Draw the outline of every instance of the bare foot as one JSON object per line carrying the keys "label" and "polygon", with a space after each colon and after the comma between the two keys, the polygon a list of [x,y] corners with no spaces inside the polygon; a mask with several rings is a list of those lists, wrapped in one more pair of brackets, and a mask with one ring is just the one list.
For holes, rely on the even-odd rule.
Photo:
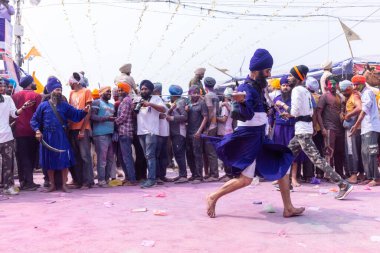
{"label": "bare foot", "polygon": [[292,209],[284,209],[283,213],[283,217],[288,218],[296,216],[302,215],[302,214],[305,210],[305,208],[304,207],[296,208],[293,207]]}
{"label": "bare foot", "polygon": [[52,184],[50,184],[50,186],[44,190],[42,191],[46,193],[52,192],[56,190],[55,186]]}
{"label": "bare foot", "polygon": [[71,192],[66,185],[62,185],[62,191],[67,193],[71,193]]}
{"label": "bare foot", "polygon": [[370,180],[364,180],[359,183],[357,184],[362,185],[366,185],[370,183],[372,181]]}
{"label": "bare foot", "polygon": [[272,182],[272,185],[274,185],[278,184],[278,180],[276,180]]}
{"label": "bare foot", "polygon": [[210,218],[215,218],[216,214],[215,215],[216,200],[214,200],[211,196],[210,194],[207,198],[207,213]]}
{"label": "bare foot", "polygon": [[353,184],[357,184],[358,183],[358,179],[356,174],[354,174],[350,176],[347,180],[349,183]]}
{"label": "bare foot", "polygon": [[370,181],[367,185],[369,187],[374,187],[380,185],[380,183],[379,183],[374,180]]}
{"label": "bare foot", "polygon": [[291,179],[292,183],[292,186],[295,187],[299,187],[302,185],[296,180],[298,179],[293,178]]}

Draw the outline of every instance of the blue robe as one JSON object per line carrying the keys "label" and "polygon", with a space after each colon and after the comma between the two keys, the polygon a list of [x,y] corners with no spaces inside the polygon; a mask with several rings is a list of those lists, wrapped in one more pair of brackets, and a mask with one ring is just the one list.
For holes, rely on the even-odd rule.
{"label": "blue robe", "polygon": [[[256,170],[265,178],[269,180],[276,180],[282,178],[287,172],[293,160],[292,152],[285,145],[272,144],[265,136],[265,125],[260,126],[240,126],[231,134],[226,135],[222,138],[215,138],[203,136],[214,145],[218,156],[227,166],[231,166],[235,169],[241,172],[256,160]],[[245,104],[240,104],[239,107],[240,116],[247,120],[251,120],[256,112],[265,112],[265,99],[262,93],[257,90],[248,82],[255,82],[247,78],[246,82],[238,87],[239,92],[246,92],[246,97]]]}
{"label": "blue robe", "polygon": [[[59,121],[55,115],[48,101],[44,101],[39,105],[30,122],[31,126],[34,131],[40,130],[43,134],[43,138],[47,144],[58,149],[65,150],[65,152],[61,153],[50,151],[41,144],[40,147],[40,166],[45,170],[61,170],[73,166],[75,162],[73,153],[69,141],[65,132]],[[66,102],[62,102],[57,105],[57,110],[65,124],[67,126],[68,120],[75,122],[79,122],[88,114],[82,110],[77,110]]]}

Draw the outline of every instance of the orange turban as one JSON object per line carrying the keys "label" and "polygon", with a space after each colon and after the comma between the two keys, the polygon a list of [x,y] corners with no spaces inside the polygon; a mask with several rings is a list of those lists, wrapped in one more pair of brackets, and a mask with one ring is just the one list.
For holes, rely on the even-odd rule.
{"label": "orange turban", "polygon": [[94,100],[97,99],[101,98],[100,97],[99,90],[98,89],[94,89],[92,92],[92,96]]}
{"label": "orange turban", "polygon": [[100,96],[109,90],[111,91],[111,87],[109,86],[103,86],[105,87],[101,87],[99,91]]}
{"label": "orange turban", "polygon": [[365,84],[366,82],[366,77],[365,77],[361,75],[357,75],[353,76],[351,81],[352,81],[353,84]]}
{"label": "orange turban", "polygon": [[131,91],[131,85],[127,84],[129,83],[123,82],[119,82],[117,85],[117,87],[121,89],[125,92],[128,93]]}

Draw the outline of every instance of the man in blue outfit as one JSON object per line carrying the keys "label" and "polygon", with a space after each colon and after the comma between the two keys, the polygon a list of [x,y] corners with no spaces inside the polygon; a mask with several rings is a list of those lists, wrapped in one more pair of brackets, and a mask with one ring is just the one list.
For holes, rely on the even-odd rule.
{"label": "man in blue outfit", "polygon": [[230,180],[219,189],[207,197],[207,202],[208,206],[207,213],[209,217],[214,218],[216,202],[223,196],[251,184],[256,168],[262,175],[268,179],[278,179],[279,184],[284,206],[283,217],[290,217],[302,214],[305,209],[303,207],[299,208],[295,208],[292,204],[289,191],[289,175],[285,175],[288,171],[293,159],[293,157],[289,149],[281,145],[265,144],[265,130],[268,119],[266,111],[268,109],[265,102],[264,93],[267,85],[266,78],[271,77],[271,70],[273,63],[273,58],[267,50],[263,49],[257,49],[250,61],[250,72],[244,83],[237,88],[238,93],[234,93],[233,96],[236,105],[232,111],[232,117],[238,120],[238,126],[235,132],[214,143],[219,158],[228,165],[241,171],[240,177]]}
{"label": "man in blue outfit", "polygon": [[68,172],[68,168],[74,165],[74,155],[70,146],[66,132],[68,120],[75,122],[79,122],[85,117],[90,107],[86,106],[84,110],[78,110],[62,100],[62,84],[56,77],[50,77],[45,88],[51,96],[49,100],[42,102],[38,107],[31,120],[31,128],[35,131],[37,140],[41,141],[42,144],[40,150],[40,164],[43,169],[47,171],[50,183],[50,185],[46,191],[47,192],[55,191],[55,181],[54,174],[56,170],[61,171],[62,175],[62,191],[69,192],[66,185]]}

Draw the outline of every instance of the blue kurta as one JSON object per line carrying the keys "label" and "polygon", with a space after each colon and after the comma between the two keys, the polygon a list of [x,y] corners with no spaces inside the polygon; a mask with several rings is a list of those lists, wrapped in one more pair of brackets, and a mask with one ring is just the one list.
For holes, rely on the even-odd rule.
{"label": "blue kurta", "polygon": [[[62,170],[70,167],[74,165],[74,156],[68,138],[61,125],[54,113],[48,101],[45,101],[40,104],[33,116],[30,123],[33,130],[35,131],[40,130],[43,134],[43,138],[47,144],[57,149],[66,150],[66,152],[60,153],[54,152],[49,150],[42,145],[40,145],[40,166],[46,170]],[[88,114],[82,110],[77,110],[66,102],[62,102],[57,105],[57,110],[66,126],[67,126],[67,120],[75,122],[79,122]]]}
{"label": "blue kurta", "polygon": [[[265,137],[265,124],[260,126],[240,126],[231,134],[226,135],[222,138],[216,138],[206,137],[214,146],[218,156],[227,166],[231,166],[238,170],[242,171],[256,160],[256,170],[268,180],[274,180],[282,178],[288,170],[293,160],[292,152],[285,145],[272,144]],[[253,87],[253,80],[247,78],[246,82],[238,87],[238,91],[242,92],[246,91],[246,99],[244,104],[239,105],[240,116],[246,120],[251,120],[254,116],[255,112],[265,112],[265,98],[260,90]]]}

